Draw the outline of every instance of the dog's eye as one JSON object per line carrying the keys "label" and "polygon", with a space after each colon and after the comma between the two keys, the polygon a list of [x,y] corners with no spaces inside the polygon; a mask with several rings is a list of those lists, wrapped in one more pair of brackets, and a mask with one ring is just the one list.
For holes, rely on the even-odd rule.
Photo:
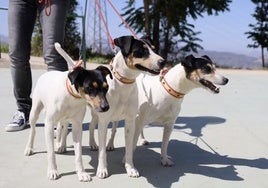
{"label": "dog's eye", "polygon": [[212,71],[212,67],[208,66],[206,66],[202,68],[202,71],[207,74],[211,73]]}
{"label": "dog's eye", "polygon": [[85,93],[91,96],[94,96],[96,93],[96,89],[92,88],[93,87],[88,87],[87,89],[86,87]]}
{"label": "dog's eye", "polygon": [[149,51],[147,47],[145,48],[141,48],[133,51],[133,56],[137,58],[145,58],[148,54],[149,56]]}
{"label": "dog's eye", "polygon": [[137,50],[133,52],[133,56],[137,58],[142,58],[144,54],[144,50],[140,49],[141,50]]}

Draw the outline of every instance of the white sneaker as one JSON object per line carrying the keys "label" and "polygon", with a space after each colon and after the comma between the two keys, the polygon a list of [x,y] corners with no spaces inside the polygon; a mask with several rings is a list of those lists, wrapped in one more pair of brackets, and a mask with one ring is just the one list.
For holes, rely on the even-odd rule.
{"label": "white sneaker", "polygon": [[14,115],[12,120],[13,121],[9,123],[5,128],[5,129],[7,132],[11,132],[23,130],[26,126],[28,122],[28,119],[26,119],[25,114],[23,112],[19,111],[17,111]]}

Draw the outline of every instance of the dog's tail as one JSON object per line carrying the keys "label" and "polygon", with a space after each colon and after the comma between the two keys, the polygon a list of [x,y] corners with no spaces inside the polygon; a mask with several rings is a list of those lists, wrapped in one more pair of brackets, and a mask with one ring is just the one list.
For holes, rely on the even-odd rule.
{"label": "dog's tail", "polygon": [[57,51],[67,62],[70,67],[74,67],[76,63],[75,62],[61,47],[61,46],[57,41],[54,45]]}

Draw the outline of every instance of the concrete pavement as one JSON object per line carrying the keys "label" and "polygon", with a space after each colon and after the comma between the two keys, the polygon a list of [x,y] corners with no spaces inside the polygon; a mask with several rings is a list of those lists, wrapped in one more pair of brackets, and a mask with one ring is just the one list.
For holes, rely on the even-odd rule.
{"label": "concrete pavement", "polygon": [[[268,71],[221,70],[221,73],[230,79],[229,84],[221,88],[221,94],[215,95],[200,89],[194,91],[185,97],[180,116],[175,124],[168,150],[169,155],[173,157],[176,166],[164,168],[160,164],[160,151],[162,135],[162,127],[146,127],[145,135],[151,144],[147,146],[139,146],[134,156],[134,162],[141,175],[139,178],[129,178],[126,174],[121,161],[124,154],[124,128],[119,126],[115,141],[116,150],[108,153],[108,167],[110,176],[105,179],[99,179],[95,176],[98,161],[97,159],[98,153],[89,151],[88,143],[89,137],[88,128],[91,117],[89,112],[84,119],[83,147],[83,160],[85,168],[92,175],[93,180],[85,184],[78,181],[74,166],[74,155],[71,134],[68,135],[68,153],[61,155],[57,155],[57,164],[61,177],[55,181],[48,180],[46,176],[47,164],[47,157],[44,139],[43,116],[39,117],[35,146],[35,154],[27,158],[23,153],[28,137],[29,129],[18,132],[8,133],[4,131],[4,125],[9,122],[16,108],[13,96],[9,66],[2,66],[0,73],[0,140],[1,145],[0,154],[0,188],[18,187],[22,188],[65,187],[143,187],[176,187],[193,188],[198,187],[213,188],[217,187],[232,188],[242,187],[247,188],[268,188],[268,141],[267,137],[268,129]],[[39,76],[44,73],[45,69],[32,69],[34,84]]]}

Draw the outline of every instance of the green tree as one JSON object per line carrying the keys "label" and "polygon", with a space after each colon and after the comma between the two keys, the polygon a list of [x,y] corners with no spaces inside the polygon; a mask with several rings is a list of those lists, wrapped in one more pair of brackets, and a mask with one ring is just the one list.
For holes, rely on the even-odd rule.
{"label": "green tree", "polygon": [[[72,58],[77,59],[79,58],[79,46],[81,43],[81,39],[80,34],[78,31],[75,14],[76,6],[77,8],[78,4],[77,0],[71,0],[66,21],[65,33],[64,44],[64,48],[66,51]],[[34,29],[34,35],[32,41],[32,55],[41,56],[42,56],[42,48],[43,44],[42,37],[42,32],[41,25],[39,20],[38,18]]]}
{"label": "green tree", "polygon": [[129,0],[122,15],[126,17],[126,21],[134,28],[136,32],[144,33],[148,35],[152,38],[159,53],[165,58],[172,59],[173,55],[170,54],[178,54],[178,52],[188,52],[190,51],[197,52],[198,49],[202,49],[202,46],[197,43],[203,41],[197,37],[200,32],[194,31],[194,25],[190,24],[187,19],[190,18],[196,19],[206,13],[209,15],[216,15],[220,12],[229,11],[228,7],[231,0],[183,0],[143,0],[144,6],[136,8],[135,5],[135,0]]}
{"label": "green tree", "polygon": [[81,44],[81,39],[80,34],[78,30],[78,27],[76,22],[75,11],[78,4],[77,0],[71,0],[70,3],[69,14],[67,17],[65,30],[64,47],[64,48],[73,59],[78,59],[80,55],[79,52],[80,51],[79,48]]}
{"label": "green tree", "polygon": [[34,29],[34,35],[32,39],[32,41],[31,54],[35,56],[42,56],[43,52],[43,47],[42,49],[43,45],[42,34],[41,24],[39,19],[37,19]]}
{"label": "green tree", "polygon": [[268,49],[268,13],[267,15],[268,9],[268,1],[266,0],[250,0],[256,5],[255,12],[251,15],[256,19],[257,23],[255,24],[249,24],[249,26],[252,30],[245,33],[247,36],[247,38],[251,38],[251,39],[253,42],[253,44],[248,44],[248,47],[253,48],[261,48],[262,64],[263,67],[265,67],[264,50],[265,48]]}

